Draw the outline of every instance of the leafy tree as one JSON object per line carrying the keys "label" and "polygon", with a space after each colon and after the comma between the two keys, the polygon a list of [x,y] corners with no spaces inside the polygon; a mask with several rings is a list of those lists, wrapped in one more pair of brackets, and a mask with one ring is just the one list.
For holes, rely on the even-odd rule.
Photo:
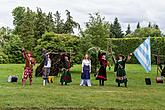
{"label": "leafy tree", "polygon": [[130,24],[129,23],[126,31],[126,36],[129,34],[131,34]]}
{"label": "leafy tree", "polygon": [[[26,9],[23,7],[18,7],[14,9],[13,12],[14,19],[13,24],[15,25],[14,34],[19,35],[24,44],[24,47],[30,50],[31,48],[32,50],[35,46],[34,28],[35,13],[27,7],[27,9]],[[22,14],[21,16],[18,14]]]}
{"label": "leafy tree", "polygon": [[122,32],[121,26],[119,22],[118,23],[118,18],[115,18],[114,22],[111,26],[111,30],[110,30],[112,34],[112,37],[115,38],[122,38],[124,35]]}
{"label": "leafy tree", "polygon": [[66,19],[63,29],[64,27],[64,33],[66,34],[70,34],[74,33],[73,29],[78,27],[78,23],[74,21],[72,16],[71,16],[69,11],[67,9],[66,11],[67,21]]}
{"label": "leafy tree", "polygon": [[[35,38],[37,39],[41,38],[42,34],[44,34],[46,30],[46,15],[47,14],[43,13],[41,8],[37,8],[37,12],[35,22]],[[48,19],[47,21],[49,21]]]}
{"label": "leafy tree", "polygon": [[[38,44],[35,48],[35,54],[37,58],[38,61],[41,61],[41,56],[39,56],[41,53],[41,49],[44,48],[49,51],[57,52],[62,51],[70,52],[74,53],[74,56],[72,56],[73,60],[73,62],[77,62],[78,59],[79,60],[76,56],[79,51],[79,47],[78,47],[80,40],[79,42],[79,37],[67,34],[56,34],[52,32],[46,32],[46,33],[42,35],[42,38],[38,40]],[[75,60],[76,58],[77,60]]]}
{"label": "leafy tree", "polygon": [[3,49],[0,45],[0,64],[8,63],[8,57],[3,51]]}
{"label": "leafy tree", "polygon": [[[90,14],[90,17],[89,22],[86,23],[86,28],[84,32],[83,33],[84,37],[85,35],[86,37],[85,36],[86,42],[91,42],[93,46],[97,46],[101,48],[106,49],[107,45],[106,47],[107,42],[107,38],[109,38],[110,26],[109,22],[105,21],[105,18],[104,17],[100,17],[102,16],[98,13],[93,14],[95,15]],[[87,47],[86,49],[88,49]]]}
{"label": "leafy tree", "polygon": [[4,43],[9,40],[10,37],[12,33],[12,29],[11,29],[8,27],[4,28],[6,27],[1,27],[0,30],[0,46],[3,46]]}
{"label": "leafy tree", "polygon": [[21,35],[22,31],[21,30],[22,27],[21,26],[24,21],[25,16],[24,18],[24,16],[26,11],[26,8],[25,7],[21,7],[20,6],[16,7],[15,9],[13,9],[12,13],[14,20],[13,21],[14,27],[15,25],[14,34],[16,34]]}
{"label": "leafy tree", "polygon": [[7,43],[6,41],[3,47],[4,51],[4,55],[5,53],[8,57],[10,63],[22,63],[23,62],[22,53],[21,55],[22,46],[22,42],[19,36],[15,35],[12,35],[9,39],[9,40]]}
{"label": "leafy tree", "polygon": [[156,37],[160,37],[161,35],[161,31],[157,29],[154,28],[145,27],[137,29],[133,32],[132,37],[149,37],[147,36]]}
{"label": "leafy tree", "polygon": [[64,28],[64,20],[62,19],[61,18],[60,14],[57,10],[55,14],[54,13],[55,21],[54,19],[55,24],[55,28],[54,32],[58,34],[60,34],[64,33],[63,26]]}
{"label": "leafy tree", "polygon": [[50,11],[46,17],[46,31],[49,32],[54,32],[55,28],[55,26],[52,13]]}

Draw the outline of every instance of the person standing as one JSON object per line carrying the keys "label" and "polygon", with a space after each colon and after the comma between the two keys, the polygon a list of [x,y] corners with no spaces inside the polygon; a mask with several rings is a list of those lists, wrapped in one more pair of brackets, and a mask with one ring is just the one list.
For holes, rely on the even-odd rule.
{"label": "person standing", "polygon": [[84,59],[82,61],[82,70],[81,79],[80,86],[91,86],[90,78],[91,68],[91,59],[90,61],[89,56],[87,53],[84,57]]}
{"label": "person standing", "polygon": [[125,87],[127,87],[127,79],[126,75],[125,66],[126,62],[130,60],[132,55],[132,53],[130,53],[126,58],[124,55],[120,54],[117,56],[115,63],[114,71],[116,74],[116,82],[118,83],[118,87],[120,87],[120,84],[123,83],[125,84]]}
{"label": "person standing", "polygon": [[43,71],[44,69],[43,76],[43,86],[47,85],[48,83],[48,77],[50,73],[51,63],[50,52],[48,53],[47,54],[45,49],[43,49],[43,53],[42,54],[44,58],[44,64]]}
{"label": "person standing", "polygon": [[104,81],[108,80],[107,79],[106,70],[106,68],[108,64],[108,62],[106,58],[106,53],[103,53],[99,52],[98,57],[100,63],[100,67],[99,70],[98,75],[96,75],[96,80],[99,80],[99,84],[100,86],[104,86]]}
{"label": "person standing", "polygon": [[71,82],[72,82],[70,70],[70,63],[68,55],[64,55],[63,54],[64,58],[62,58],[62,67],[63,65],[62,70],[62,75],[60,81],[62,86],[65,82],[65,86],[66,85]]}
{"label": "person standing", "polygon": [[32,84],[32,80],[33,66],[34,66],[36,62],[34,58],[32,57],[32,53],[31,52],[27,53],[23,47],[22,52],[23,56],[25,60],[25,64],[24,71],[22,78],[22,86],[25,86],[26,81],[29,76],[30,84],[31,86]]}

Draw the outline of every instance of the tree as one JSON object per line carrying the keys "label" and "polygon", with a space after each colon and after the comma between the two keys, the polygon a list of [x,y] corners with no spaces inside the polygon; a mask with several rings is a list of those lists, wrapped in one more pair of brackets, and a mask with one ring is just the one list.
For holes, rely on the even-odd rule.
{"label": "tree", "polygon": [[[100,17],[102,16],[98,13],[96,13],[93,15],[91,14],[89,15],[90,17],[89,21],[86,24],[86,28],[84,32],[83,33],[84,37],[85,35],[86,37],[85,36],[86,42],[91,42],[93,46],[97,46],[103,49],[106,49],[107,45],[107,38],[109,38],[109,32],[110,26],[109,22],[105,21],[105,18],[104,17]],[[87,47],[86,49],[88,49]]]}
{"label": "tree", "polygon": [[3,46],[4,42],[9,40],[10,37],[12,33],[12,29],[11,29],[8,27],[1,27],[0,30],[0,45]]}
{"label": "tree", "polygon": [[138,30],[140,27],[140,23],[138,21],[137,28]]}
{"label": "tree", "polygon": [[151,28],[152,26],[151,27],[151,22],[149,22],[148,27]]}
{"label": "tree", "polygon": [[[23,7],[16,7],[13,11],[14,20],[13,23],[15,25],[14,34],[19,35],[24,44],[24,46],[26,49],[30,49],[29,50],[34,48],[35,46],[35,40],[36,42],[34,35],[34,27],[35,29],[34,23],[35,17],[35,13],[27,7],[26,9]],[[21,14],[23,15],[18,15]]]}
{"label": "tree", "polygon": [[4,51],[4,53],[8,56],[9,62],[10,63],[22,63],[23,62],[22,53],[21,55],[22,46],[22,42],[19,36],[15,35],[12,35],[9,39],[9,40],[7,43],[6,41],[3,47]]}
{"label": "tree", "polygon": [[47,22],[46,18],[46,14],[42,12],[42,9],[41,8],[37,8],[37,12],[35,22],[35,30],[34,28],[35,32],[35,38],[37,39],[41,38],[42,34],[44,34],[46,30],[46,20]]}
{"label": "tree", "polygon": [[21,6],[17,7],[14,9],[13,8],[12,15],[14,18],[13,23],[15,27],[14,31],[14,35],[15,34],[21,35],[21,29],[22,27],[21,26],[24,21],[24,14],[25,16],[26,8],[24,7],[19,7]]}
{"label": "tree", "polygon": [[126,35],[131,34],[130,25],[129,23],[126,31]]}
{"label": "tree", "polygon": [[153,27],[154,28],[158,30],[160,30],[158,25],[156,24],[154,24]]}
{"label": "tree", "polygon": [[38,55],[42,54],[40,52],[42,51],[39,51],[43,48],[44,48],[49,51],[56,51],[58,52],[63,51],[68,52],[72,51],[74,54],[75,55],[71,57],[73,57],[72,61],[73,59],[73,62],[76,62],[80,60],[79,58],[81,57],[76,57],[77,53],[81,50],[79,50],[79,46],[78,46],[80,42],[80,41],[79,37],[73,35],[65,34],[56,34],[52,32],[47,32],[41,36],[43,37],[39,39],[37,44],[38,44],[35,48],[35,55],[37,56],[37,60],[41,61],[39,60],[41,60],[41,56]]}
{"label": "tree", "polygon": [[55,26],[52,13],[50,11],[46,17],[46,24],[45,22],[46,26],[46,31],[49,32],[54,32],[55,28]]}
{"label": "tree", "polygon": [[154,28],[144,27],[143,28],[137,29],[133,32],[132,37],[149,37],[147,36],[156,37],[160,37],[161,35],[161,31],[157,29]]}
{"label": "tree", "polygon": [[54,19],[55,25],[55,27],[54,32],[58,34],[60,34],[64,33],[64,28],[63,30],[64,24],[64,20],[62,19],[61,18],[60,14],[57,10],[55,14],[54,13],[55,21]]}
{"label": "tree", "polygon": [[72,16],[71,16],[69,11],[67,9],[66,12],[67,19],[64,24],[64,33],[66,34],[70,34],[74,33],[73,29],[78,27],[78,23],[74,21]]}
{"label": "tree", "polygon": [[114,22],[111,26],[110,30],[112,34],[112,37],[115,38],[122,38],[124,34],[122,32],[121,26],[119,22],[118,23],[118,18],[115,18]]}

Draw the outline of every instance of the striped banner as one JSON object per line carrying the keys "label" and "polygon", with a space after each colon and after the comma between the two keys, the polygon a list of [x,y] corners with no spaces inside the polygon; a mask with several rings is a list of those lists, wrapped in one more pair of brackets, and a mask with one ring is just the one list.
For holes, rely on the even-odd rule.
{"label": "striped banner", "polygon": [[135,48],[137,49],[133,52],[135,56],[138,60],[142,66],[143,66],[146,71],[147,72],[151,71],[151,53],[150,40],[150,36],[137,48]]}

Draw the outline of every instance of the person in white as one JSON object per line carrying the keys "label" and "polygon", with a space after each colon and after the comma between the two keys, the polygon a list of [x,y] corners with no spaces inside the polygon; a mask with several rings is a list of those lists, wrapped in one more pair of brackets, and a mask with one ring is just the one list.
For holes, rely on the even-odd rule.
{"label": "person in white", "polygon": [[82,70],[81,79],[80,86],[91,86],[90,78],[91,68],[91,61],[88,54],[87,53],[84,57],[84,59],[82,61]]}

